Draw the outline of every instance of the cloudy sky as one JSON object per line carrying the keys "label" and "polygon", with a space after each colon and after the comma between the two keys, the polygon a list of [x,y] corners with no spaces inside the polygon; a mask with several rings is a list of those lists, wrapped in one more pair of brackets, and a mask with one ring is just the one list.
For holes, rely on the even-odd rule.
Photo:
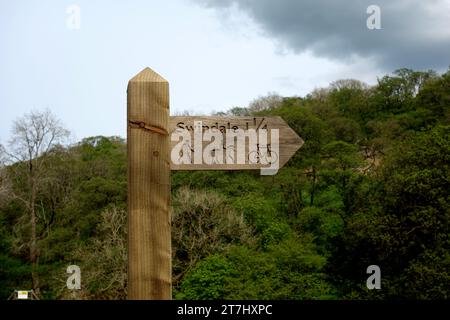
{"label": "cloudy sky", "polygon": [[[356,78],[372,84],[381,76],[403,66],[420,70],[433,69],[443,73],[450,65],[450,0],[212,0],[178,0],[168,1],[136,0],[0,0],[0,143],[6,143],[9,137],[12,121],[32,109],[51,109],[72,132],[74,141],[92,135],[126,135],[126,88],[128,80],[146,66],[151,67],[170,82],[172,113],[187,111],[206,114],[236,106],[247,106],[252,99],[270,92],[277,92],[283,96],[304,95],[317,87],[327,86],[331,81],[344,78]],[[369,29],[366,24],[374,12],[366,13],[370,4],[380,7],[381,29]],[[79,29],[77,22],[76,8],[80,9]]]}

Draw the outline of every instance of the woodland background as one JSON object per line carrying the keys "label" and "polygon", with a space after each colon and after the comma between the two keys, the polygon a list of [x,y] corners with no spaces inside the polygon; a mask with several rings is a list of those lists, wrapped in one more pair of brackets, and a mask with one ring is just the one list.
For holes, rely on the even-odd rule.
{"label": "woodland background", "polygon": [[[260,176],[259,171],[223,172],[172,172],[172,194],[173,296],[178,299],[450,299],[449,172],[450,144],[450,72],[440,75],[432,71],[422,72],[402,69],[379,79],[377,85],[369,86],[357,80],[338,80],[326,88],[317,89],[304,97],[281,97],[275,94],[257,98],[246,108],[236,107],[218,115],[237,115],[280,116],[305,140],[305,144],[276,176]],[[1,148],[0,187],[0,299],[7,299],[15,289],[34,289],[42,299],[126,299],[127,266],[126,213],[127,183],[126,142],[122,137],[89,137],[71,146],[63,142],[68,133],[49,111],[36,111],[25,115],[12,124],[13,140]],[[82,290],[69,291],[66,287],[66,267],[72,263],[81,267]],[[382,290],[368,290],[366,268],[373,264],[381,266]]]}

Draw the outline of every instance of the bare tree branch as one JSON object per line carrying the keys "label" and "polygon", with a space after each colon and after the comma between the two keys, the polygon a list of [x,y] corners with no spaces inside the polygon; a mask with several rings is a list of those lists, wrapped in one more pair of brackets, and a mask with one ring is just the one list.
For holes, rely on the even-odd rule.
{"label": "bare tree branch", "polygon": [[[38,213],[37,198],[40,190],[46,181],[45,174],[46,174],[44,165],[47,161],[49,152],[56,146],[65,142],[69,135],[68,131],[62,127],[60,123],[48,109],[42,112],[33,111],[16,120],[13,125],[12,138],[9,142],[9,150],[1,146],[1,153],[11,164],[9,171],[13,173],[15,177],[26,177],[25,187],[11,192],[13,198],[21,200],[24,204],[29,214],[29,223],[31,227],[31,232],[28,244],[29,248],[30,261],[32,265],[32,276],[33,288],[36,294],[39,295],[39,277],[36,270],[39,260],[40,252],[38,244],[38,240],[42,239],[48,234],[50,226],[54,218],[53,211],[51,218],[47,219],[43,206],[41,206],[42,215]],[[41,234],[37,234],[39,218],[45,223]],[[0,198],[4,188],[0,186]]]}

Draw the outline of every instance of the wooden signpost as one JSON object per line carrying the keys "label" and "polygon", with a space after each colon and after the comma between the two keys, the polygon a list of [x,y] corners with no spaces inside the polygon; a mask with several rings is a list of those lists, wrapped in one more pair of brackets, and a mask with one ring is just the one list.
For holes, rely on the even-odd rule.
{"label": "wooden signpost", "polygon": [[[270,167],[269,162],[277,161],[279,169],[287,163],[287,162],[304,143],[302,139],[287,125],[281,117],[231,117],[209,116],[176,116],[169,119],[169,131],[172,136],[176,129],[185,129],[190,133],[192,142],[195,139],[194,134],[194,122],[202,121],[202,131],[213,130],[218,130],[222,136],[222,147],[213,151],[223,153],[223,163],[217,163],[209,164],[205,163],[197,164],[194,163],[194,155],[190,155],[191,163],[185,164],[177,164],[171,161],[171,170],[252,170]],[[228,145],[225,137],[227,131],[236,132],[242,129],[242,135],[246,135],[244,141],[244,163],[239,163],[237,155],[235,155],[234,161],[228,161],[226,154],[227,147],[231,147],[237,150],[237,140]],[[277,142],[278,151],[274,150],[275,143],[270,140],[270,131],[274,129],[279,129],[279,138]],[[262,148],[259,138],[262,130],[267,130],[267,149]],[[249,137],[252,130],[256,136],[254,149],[249,145],[251,141]],[[178,141],[172,138],[171,141],[171,150],[174,150]],[[202,145],[204,150],[211,141],[203,140]],[[194,147],[195,143],[191,143],[190,149],[194,154]],[[262,158],[267,158],[267,163],[265,166]]]}
{"label": "wooden signpost", "polygon": [[128,299],[138,300],[159,299],[171,299],[171,236],[170,201],[170,170],[235,170],[260,169],[262,174],[275,174],[293,155],[303,144],[303,140],[279,117],[169,117],[169,83],[150,68],[146,68],[129,81],[127,93],[127,116],[128,120],[127,137],[128,167]]}
{"label": "wooden signpost", "polygon": [[142,299],[171,299],[171,252],[170,215],[169,211],[170,199],[170,143],[168,131],[169,115],[169,86],[167,81],[150,69],[146,68],[129,81],[127,93],[128,117],[127,142],[128,166],[128,298],[133,300]]}

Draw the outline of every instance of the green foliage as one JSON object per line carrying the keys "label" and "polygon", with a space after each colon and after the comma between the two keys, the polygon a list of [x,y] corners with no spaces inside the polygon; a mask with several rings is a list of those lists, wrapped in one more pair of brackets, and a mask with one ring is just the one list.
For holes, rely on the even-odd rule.
{"label": "green foliage", "polygon": [[177,298],[192,299],[325,299],[334,297],[334,289],[327,283],[325,275],[320,272],[325,263],[325,259],[314,253],[314,248],[304,239],[296,239],[292,238],[275,245],[270,246],[267,251],[257,251],[242,247],[234,247],[224,256],[212,256],[199,263],[186,277],[181,286],[181,290],[176,296]]}
{"label": "green foliage", "polygon": [[270,245],[277,243],[290,235],[291,230],[287,222],[285,221],[278,215],[276,205],[271,201],[256,194],[251,194],[237,199],[234,205],[239,211],[243,212],[244,216],[255,229],[260,236],[260,245],[265,248]]}
{"label": "green foliage", "polygon": [[[442,290],[445,285],[448,289],[449,279],[446,270],[448,266],[450,204],[450,175],[449,166],[450,144],[450,127],[438,126],[430,131],[416,134],[398,146],[397,150],[388,155],[373,186],[368,205],[360,209],[360,213],[352,217],[341,238],[341,242],[335,254],[333,263],[340,266],[339,274],[344,278],[352,278],[351,271],[357,266],[379,264],[384,272],[387,285],[385,297],[424,298],[448,298],[448,290]],[[432,284],[442,284],[432,288]]]}
{"label": "green foliage", "polygon": [[175,296],[178,299],[199,299],[204,300],[219,299],[223,299],[226,292],[225,285],[229,277],[234,275],[233,265],[223,257],[217,255],[213,255],[204,260],[199,263],[194,272],[192,272],[186,277],[181,286],[181,291],[176,293]]}
{"label": "green foliage", "polygon": [[0,226],[0,296],[1,299],[6,299],[12,294],[11,287],[16,285],[25,288],[30,287],[31,283],[29,276],[31,272],[31,266],[20,258],[8,254],[8,248],[11,244],[10,238],[6,237],[7,233],[5,226]]}
{"label": "green foliage", "polygon": [[[374,87],[352,79],[334,81],[328,88],[318,88],[305,97],[281,97],[274,94],[256,99],[249,108],[236,107],[221,115],[280,116],[305,140],[305,144],[276,176],[260,176],[259,171],[172,171],[172,225],[174,298],[186,299],[450,299],[450,229],[450,171],[450,71],[442,75],[403,69],[382,77]],[[70,147],[57,146],[46,155],[45,175],[36,198],[38,246],[40,253],[39,270],[44,299],[122,299],[126,297],[126,214],[127,182],[126,143],[121,137],[88,137]],[[0,299],[6,299],[16,289],[30,289],[31,282],[27,243],[30,231],[26,207],[21,199],[11,195],[28,193],[24,162],[0,168]],[[74,293],[65,289],[65,267],[77,263],[82,269],[82,290]],[[378,264],[382,272],[382,290],[366,289],[367,266]]]}
{"label": "green foliage", "polygon": [[178,280],[196,264],[201,260],[212,254],[224,252],[229,246],[235,244],[239,245],[252,246],[254,243],[254,237],[252,228],[244,221],[243,214],[233,209],[227,202],[228,198],[214,191],[205,191],[193,190],[185,187],[177,190],[173,197],[172,208],[172,242],[174,286],[178,286]]}

